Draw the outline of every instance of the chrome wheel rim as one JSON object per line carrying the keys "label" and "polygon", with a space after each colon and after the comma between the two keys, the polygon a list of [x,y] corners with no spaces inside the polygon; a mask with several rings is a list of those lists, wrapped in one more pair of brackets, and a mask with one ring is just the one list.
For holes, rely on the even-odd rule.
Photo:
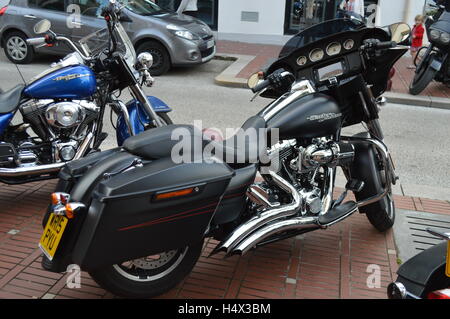
{"label": "chrome wheel rim", "polygon": [[8,52],[11,57],[16,60],[19,61],[24,60],[27,55],[28,51],[28,47],[26,43],[21,37],[17,36],[12,36],[14,37],[9,38],[6,45],[7,47]]}
{"label": "chrome wheel rim", "polygon": [[120,275],[130,280],[140,282],[148,282],[157,280],[166,276],[174,270],[181,262],[187,253],[188,247],[184,248],[186,249],[173,250],[154,255],[125,262],[121,264],[116,264],[112,266]]}

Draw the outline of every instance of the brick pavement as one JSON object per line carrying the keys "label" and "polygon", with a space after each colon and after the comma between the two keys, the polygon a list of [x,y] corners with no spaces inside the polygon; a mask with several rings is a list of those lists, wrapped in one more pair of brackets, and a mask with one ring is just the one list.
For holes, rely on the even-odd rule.
{"label": "brick pavement", "polygon": [[[238,73],[237,77],[246,79],[254,73],[259,71],[265,66],[269,64],[273,59],[277,58],[281,49],[281,46],[255,44],[221,40],[223,41],[218,41],[218,54],[233,54],[252,55],[256,57]],[[407,65],[411,65],[411,57],[404,57],[395,65],[396,73],[393,79],[393,83],[392,92],[405,94],[409,92],[409,86],[414,76],[414,70],[407,69]],[[450,89],[441,83],[433,81],[420,95],[425,96],[444,98],[450,98]]]}
{"label": "brick pavement", "polygon": [[[327,230],[314,232],[259,248],[243,257],[234,256],[228,259],[222,259],[223,253],[210,258],[206,258],[216,243],[212,240],[206,241],[202,256],[191,274],[177,287],[159,298],[360,298],[385,298],[385,289],[388,283],[394,279],[397,266],[394,242],[392,231],[382,234],[374,230],[364,215],[355,214],[343,222]],[[40,269],[41,254],[37,246],[41,230],[41,219],[49,200],[49,195],[54,187],[55,181],[16,186],[0,185],[0,298],[113,298],[114,296],[99,287],[86,273],[82,273],[82,286],[79,290],[66,288],[66,279],[64,275],[51,273]],[[408,197],[395,196],[396,204],[399,209],[426,211],[450,215],[450,202]],[[378,289],[367,289],[367,267],[372,264],[379,264],[382,277],[382,287]]]}

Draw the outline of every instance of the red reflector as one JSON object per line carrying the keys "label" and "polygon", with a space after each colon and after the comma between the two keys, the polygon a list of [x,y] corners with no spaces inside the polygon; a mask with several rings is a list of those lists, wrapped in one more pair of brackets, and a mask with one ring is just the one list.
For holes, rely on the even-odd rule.
{"label": "red reflector", "polygon": [[390,70],[389,77],[391,79],[395,76],[396,72],[396,70],[397,69],[393,68]]}
{"label": "red reflector", "polygon": [[450,299],[450,288],[449,289],[445,289],[431,292],[428,294],[428,299]]}
{"label": "red reflector", "polygon": [[0,16],[3,16],[5,13],[8,7],[6,6],[0,9]]}

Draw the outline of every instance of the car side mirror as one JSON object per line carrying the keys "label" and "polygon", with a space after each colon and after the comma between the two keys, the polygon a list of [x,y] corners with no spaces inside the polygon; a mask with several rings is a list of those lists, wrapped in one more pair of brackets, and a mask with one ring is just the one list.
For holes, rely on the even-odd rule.
{"label": "car side mirror", "polygon": [[390,24],[389,28],[391,36],[391,41],[393,41],[399,44],[405,41],[410,37],[411,33],[411,29],[409,25],[405,23],[396,23],[391,25]]}
{"label": "car side mirror", "polygon": [[40,21],[34,26],[34,32],[37,34],[42,34],[46,33],[50,30],[51,26],[51,22],[49,20],[45,19]]}

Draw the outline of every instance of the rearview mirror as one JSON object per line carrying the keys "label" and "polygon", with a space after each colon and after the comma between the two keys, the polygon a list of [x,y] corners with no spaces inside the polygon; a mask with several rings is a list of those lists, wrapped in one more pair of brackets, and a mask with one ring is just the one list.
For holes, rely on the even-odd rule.
{"label": "rearview mirror", "polygon": [[252,75],[251,75],[247,82],[248,87],[251,89],[255,87],[256,87],[260,80],[260,74],[259,72]]}
{"label": "rearview mirror", "polygon": [[51,23],[49,20],[45,19],[40,21],[34,26],[34,32],[37,34],[41,34],[45,33],[49,31],[51,27]]}
{"label": "rearview mirror", "polygon": [[403,42],[408,39],[411,33],[411,30],[409,25],[405,23],[397,23],[389,26],[389,28],[391,35],[391,41],[393,41],[397,43],[398,44]]}

